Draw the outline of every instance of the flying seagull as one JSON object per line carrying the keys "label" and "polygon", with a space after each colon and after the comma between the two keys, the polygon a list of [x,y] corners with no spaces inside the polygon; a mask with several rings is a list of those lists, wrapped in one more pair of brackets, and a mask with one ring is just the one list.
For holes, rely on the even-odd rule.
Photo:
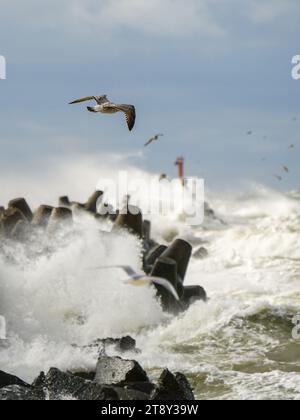
{"label": "flying seagull", "polygon": [[68,104],[76,104],[81,103],[87,101],[96,100],[97,105],[92,107],[90,106],[87,107],[88,111],[98,113],[110,114],[114,114],[118,112],[123,112],[125,115],[128,127],[131,132],[135,124],[136,117],[136,113],[134,105],[120,104],[116,104],[111,102],[107,97],[107,95],[103,95],[101,96],[90,96],[75,100]]}
{"label": "flying seagull", "polygon": [[162,134],[158,134],[148,140],[146,144],[145,143],[145,147],[149,146],[152,142],[160,140],[158,139],[164,135]]}
{"label": "flying seagull", "polygon": [[125,282],[133,285],[140,286],[152,284],[160,286],[167,290],[171,294],[172,294],[174,298],[178,301],[180,300],[177,292],[171,283],[165,279],[160,277],[148,276],[144,274],[139,274],[134,271],[131,266],[121,265],[117,265],[113,266],[102,266],[94,268],[98,270],[109,269],[122,269],[129,277]]}
{"label": "flying seagull", "polygon": [[288,149],[292,149],[296,146],[294,144],[291,144]]}
{"label": "flying seagull", "polygon": [[289,168],[287,166],[283,166],[283,170],[287,173],[289,173]]}
{"label": "flying seagull", "polygon": [[247,136],[248,134],[249,136],[253,134],[253,132],[254,131],[250,130],[247,132]]}
{"label": "flying seagull", "polygon": [[274,179],[275,177],[278,181],[282,181],[282,177],[278,175],[274,175]]}

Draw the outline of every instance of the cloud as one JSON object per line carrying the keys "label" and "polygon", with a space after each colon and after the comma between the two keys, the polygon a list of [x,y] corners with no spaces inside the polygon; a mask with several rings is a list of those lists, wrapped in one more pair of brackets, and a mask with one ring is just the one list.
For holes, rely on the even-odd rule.
{"label": "cloud", "polygon": [[184,1],[180,0],[66,0],[62,8],[60,0],[39,2],[32,0],[13,2],[9,0],[0,0],[1,13],[4,23],[7,19],[19,21],[21,25],[40,27],[56,27],[63,26],[74,33],[86,30],[92,25],[94,33],[100,34],[104,37],[109,33],[125,28],[147,35],[156,36],[169,36],[184,37],[197,33],[201,33],[210,36],[219,36],[227,33],[227,24],[225,16],[231,16],[233,12],[244,16],[245,20],[256,22],[271,21],[275,20],[287,13],[292,14],[295,10],[299,10],[299,3],[294,0],[248,0],[242,6],[240,0],[188,0]]}
{"label": "cloud", "polygon": [[145,1],[137,0],[107,0],[103,2],[87,1],[82,0],[74,3],[71,9],[73,17],[79,21],[86,22],[86,24],[97,25],[99,31],[112,30],[122,27],[148,35],[155,36],[179,36],[184,38],[194,33],[202,33],[206,35],[213,36],[223,35],[223,29],[218,25],[210,11],[206,0],[189,0],[185,2],[181,0],[149,0]]}
{"label": "cloud", "polygon": [[266,23],[275,21],[284,17],[286,14],[291,13],[294,8],[299,9],[299,5],[292,0],[265,0],[261,1],[255,0],[248,0],[247,3],[248,15],[251,20],[256,23]]}

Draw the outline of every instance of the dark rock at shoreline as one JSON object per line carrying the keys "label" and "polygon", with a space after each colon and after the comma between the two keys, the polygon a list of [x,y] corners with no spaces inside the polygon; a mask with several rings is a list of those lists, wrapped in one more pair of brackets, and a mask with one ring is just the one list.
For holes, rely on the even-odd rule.
{"label": "dark rock at shoreline", "polygon": [[24,387],[30,387],[30,385],[26,383],[17,377],[9,374],[3,371],[0,371],[0,388],[6,387],[9,386],[16,385]]}
{"label": "dark rock at shoreline", "polygon": [[45,205],[41,205],[34,213],[32,223],[33,226],[41,227],[46,228],[48,224],[53,208],[52,206]]}
{"label": "dark rock at shoreline", "polygon": [[1,372],[1,375],[3,387],[0,387],[0,400],[96,400],[101,401],[116,400],[193,400],[194,396],[190,384],[184,375],[180,373],[173,374],[167,370],[163,371],[156,386],[150,382],[145,372],[137,362],[133,360],[124,360],[117,357],[107,357],[100,356],[97,366],[96,378],[93,372],[79,372],[75,373],[67,372],[63,372],[55,368],[51,368],[46,376],[43,371],[34,381],[31,386],[11,375]]}
{"label": "dark rock at shoreline", "polygon": [[145,400],[149,399],[149,395],[136,389],[130,388],[124,388],[117,386],[112,386],[100,384],[90,381],[69,373],[65,373],[55,368],[51,368],[45,378],[44,383],[44,387],[50,400],[73,399],[91,401],[91,400],[106,401],[111,400],[115,401],[120,400]]}
{"label": "dark rock at shoreline", "polygon": [[142,214],[141,210],[137,207],[128,204],[128,207],[124,208],[120,213],[117,218],[114,224],[113,230],[115,231],[119,229],[125,229],[141,238],[143,237],[143,221]]}
{"label": "dark rock at shoreline", "polygon": [[20,210],[21,212],[27,220],[27,221],[31,222],[33,217],[32,211],[31,210],[28,204],[24,198],[19,198],[11,200],[8,204],[8,208],[14,208]]}
{"label": "dark rock at shoreline", "polygon": [[128,383],[125,385],[125,389],[134,391],[138,391],[149,396],[153,391],[155,389],[155,385],[153,383],[149,382],[137,382],[133,383]]}
{"label": "dark rock at shoreline", "polygon": [[140,350],[136,348],[136,340],[129,336],[124,336],[126,337],[116,338],[112,338],[100,339],[96,340],[91,344],[83,347],[96,347],[100,348],[105,351],[106,346],[114,346],[115,350],[122,353],[129,352],[134,352],[139,354]]}
{"label": "dark rock at shoreline", "polygon": [[65,373],[55,368],[51,368],[47,374],[44,381],[44,386],[51,400],[69,399],[84,400],[105,400],[118,399],[118,395],[113,389],[96,384],[90,381],[88,381],[69,373]]}
{"label": "dark rock at shoreline", "polygon": [[10,237],[11,234],[17,223],[21,220],[26,221],[25,217],[22,212],[18,209],[14,208],[9,208],[2,213],[0,223],[0,230],[6,237]]}
{"label": "dark rock at shoreline", "polygon": [[161,257],[173,259],[177,263],[178,275],[183,284],[184,280],[192,253],[192,246],[188,242],[181,239],[177,239],[162,253]]}
{"label": "dark rock at shoreline", "polygon": [[160,377],[157,385],[151,395],[151,400],[165,400],[186,401],[195,400],[194,394],[188,381],[184,375],[179,373],[173,374],[166,368],[162,373]]}
{"label": "dark rock at shoreline", "polygon": [[131,351],[136,350],[136,340],[129,336],[126,336],[121,338],[118,345],[119,345],[120,350],[125,352],[126,351]]}
{"label": "dark rock at shoreline", "polygon": [[0,389],[0,400],[8,400],[12,401],[20,400],[24,401],[29,400],[44,400],[45,398],[44,394],[43,394],[37,390],[30,388],[24,387],[17,385],[12,385]]}
{"label": "dark rock at shoreline", "polygon": [[75,376],[88,381],[94,381],[96,373],[95,371],[70,371],[72,372],[67,372]]}
{"label": "dark rock at shoreline", "polygon": [[25,241],[29,238],[32,231],[32,225],[27,221],[23,220],[19,220],[14,227],[11,232],[11,238],[15,240],[24,242]]}
{"label": "dark rock at shoreline", "polygon": [[101,197],[104,195],[103,191],[95,191],[89,198],[85,205],[85,209],[88,211],[95,213],[97,212],[97,205],[99,205],[101,201]]}
{"label": "dark rock at shoreline", "polygon": [[41,372],[39,376],[35,379],[31,386],[34,388],[43,388],[45,385],[45,381],[46,377],[44,372]]}
{"label": "dark rock at shoreline", "polygon": [[100,356],[97,364],[96,371],[95,382],[99,384],[114,385],[119,385],[121,386],[127,383],[145,382],[149,382],[147,374],[137,362],[133,360],[127,360],[116,357]]}
{"label": "dark rock at shoreline", "polygon": [[59,197],[58,204],[59,202],[59,207],[63,207],[70,208],[72,204],[70,201],[68,196],[61,196],[63,197]]}
{"label": "dark rock at shoreline", "polygon": [[200,248],[196,250],[193,254],[193,257],[197,259],[203,259],[207,258],[209,254],[206,248],[202,247],[200,247]]}
{"label": "dark rock at shoreline", "polygon": [[207,301],[207,295],[203,287],[195,285],[196,286],[188,286],[184,287],[183,302],[187,309],[191,304],[201,300],[205,302]]}
{"label": "dark rock at shoreline", "polygon": [[167,248],[165,245],[160,245],[158,244],[153,247],[145,254],[144,261],[144,268],[147,274],[149,274],[151,271],[156,261],[163,253]]}
{"label": "dark rock at shoreline", "polygon": [[61,228],[64,226],[69,226],[71,225],[73,221],[73,217],[72,212],[71,210],[64,207],[60,207],[56,208],[53,208],[53,209],[50,216],[47,229],[49,233],[52,233]]}

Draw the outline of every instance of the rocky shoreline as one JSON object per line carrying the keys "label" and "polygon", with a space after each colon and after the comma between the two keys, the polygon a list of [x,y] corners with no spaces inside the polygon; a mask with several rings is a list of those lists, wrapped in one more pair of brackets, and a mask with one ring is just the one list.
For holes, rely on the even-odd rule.
{"label": "rocky shoreline", "polygon": [[[185,310],[197,300],[207,300],[206,294],[202,286],[184,286],[184,280],[192,253],[192,246],[186,241],[179,239],[174,240],[169,246],[158,244],[151,238],[151,223],[143,218],[142,212],[136,207],[130,205],[128,196],[123,209],[117,210],[114,214],[105,210],[112,208],[109,204],[102,202],[103,192],[95,191],[85,204],[70,201],[66,196],[60,198],[58,207],[43,205],[33,212],[23,197],[10,201],[7,208],[0,207],[0,252],[5,241],[27,244],[27,241],[33,242],[42,236],[55,236],[65,229],[74,226],[74,216],[86,215],[97,221],[107,220],[111,225],[111,232],[126,230],[138,238],[142,246],[142,265],[146,278],[161,278],[168,282],[176,292],[176,297],[165,286],[153,283],[163,309],[175,315]],[[138,351],[135,346],[135,340],[130,337],[100,340],[91,345],[101,347],[97,365],[94,372],[64,372],[52,367],[47,374],[41,373],[32,384],[28,384],[20,379],[0,370],[0,400],[52,400],[65,399],[88,400],[193,400],[194,396],[187,378],[181,373],[172,373],[167,370],[163,370],[157,383],[151,382],[143,368],[134,360],[128,360],[122,357],[109,357],[104,349],[106,345],[113,344],[121,356],[124,351]],[[205,249],[201,248],[198,258],[205,258]]]}
{"label": "rocky shoreline", "polygon": [[[116,401],[123,400],[176,400],[187,401],[195,399],[192,389],[186,377],[180,373],[172,373],[166,369],[162,371],[157,382],[153,383],[149,378],[147,374],[137,361],[117,356],[112,357],[108,356],[101,351],[94,371],[80,371],[64,372],[55,368],[51,368],[46,375],[43,371],[30,385],[17,377],[0,370],[0,400],[97,400],[101,401],[112,400]],[[135,341],[130,337],[125,337],[118,340],[107,339],[110,343],[114,341],[116,345],[124,344],[126,351],[130,348],[131,351],[135,349]],[[103,343],[107,340],[99,340]],[[127,346],[130,341],[130,347]]]}

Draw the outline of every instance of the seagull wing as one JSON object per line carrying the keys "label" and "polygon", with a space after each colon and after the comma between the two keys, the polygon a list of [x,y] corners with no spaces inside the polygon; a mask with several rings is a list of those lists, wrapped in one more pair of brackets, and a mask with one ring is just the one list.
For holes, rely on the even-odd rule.
{"label": "seagull wing", "polygon": [[145,147],[149,146],[154,140],[154,138],[149,139],[146,143],[145,146]]}
{"label": "seagull wing", "polygon": [[134,277],[132,276],[137,276],[137,274],[132,268],[132,267],[124,265],[114,265],[110,266],[102,266],[96,267],[93,269],[99,270],[112,269],[116,268],[123,269],[129,276]]}
{"label": "seagull wing", "polygon": [[124,104],[122,105],[114,105],[114,107],[118,110],[122,112],[124,112],[129,130],[131,132],[134,127],[136,119],[136,111],[134,106],[132,105],[128,105]]}
{"label": "seagull wing", "polygon": [[155,277],[151,277],[150,275],[149,279],[152,283],[160,286],[167,290],[170,294],[172,294],[174,298],[178,301],[180,300],[178,294],[176,290],[170,282],[163,278]]}
{"label": "seagull wing", "polygon": [[95,100],[97,99],[93,96],[90,96],[86,97],[79,99],[73,101],[68,104],[75,104],[84,102],[86,101]]}

